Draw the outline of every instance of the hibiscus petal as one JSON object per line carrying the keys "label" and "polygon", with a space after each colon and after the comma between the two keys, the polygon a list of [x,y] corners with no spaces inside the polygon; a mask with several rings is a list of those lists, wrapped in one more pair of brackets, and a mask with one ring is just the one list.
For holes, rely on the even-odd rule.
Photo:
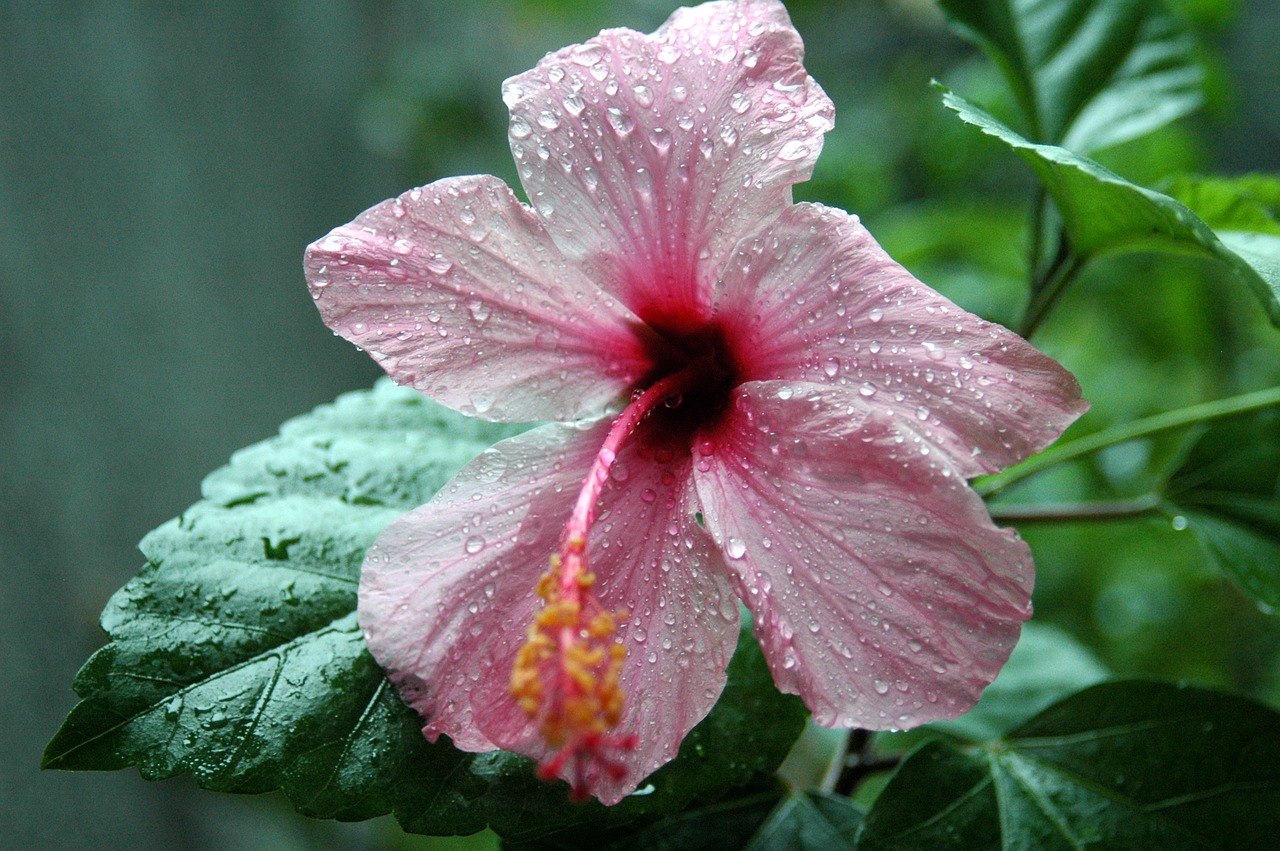
{"label": "hibiscus petal", "polygon": [[[358,617],[371,653],[388,674],[403,699],[425,719],[424,733],[433,741],[443,732],[462,750],[482,751],[501,746],[526,752],[537,733],[507,692],[513,660],[540,601],[533,592],[559,542],[573,494],[604,435],[551,424],[500,442],[469,463],[426,504],[394,521],[380,536],[363,563],[358,599]],[[475,713],[488,710],[487,725],[502,731],[500,740],[482,732]]]}
{"label": "hibiscus petal", "polygon": [[394,379],[464,413],[502,421],[567,420],[597,415],[647,372],[651,363],[638,335],[646,331],[633,315],[562,258],[538,220],[497,177],[476,176],[442,180],[377,205],[308,247],[305,262],[308,280],[325,322],[339,334],[369,351]]}
{"label": "hibiscus petal", "polygon": [[780,690],[801,694],[819,724],[879,729],[905,727],[954,716],[970,708],[1010,654],[1030,609],[1032,564],[1028,547],[1011,531],[995,528],[980,500],[949,461],[895,417],[866,404],[855,392],[810,383],[752,382],[741,387],[732,409],[711,438],[715,450],[696,467],[695,478],[708,529],[724,550],[735,585],[756,620],[758,635]]}
{"label": "hibiscus petal", "polygon": [[[462,750],[481,751],[501,747],[539,760],[551,753],[508,692],[511,669],[539,602],[533,591],[560,539],[577,491],[607,431],[607,422],[584,431],[561,425],[544,426],[495,445],[469,464],[429,503],[392,523],[370,551],[360,580],[359,615],[371,652],[395,683],[403,699],[425,718],[424,733],[433,740],[444,733]],[[619,632],[629,652],[620,681],[628,700],[617,732],[639,734],[637,750],[614,755],[626,770],[621,777],[596,776],[591,791],[605,803],[616,803],[651,772],[674,757],[684,736],[713,706],[725,682],[725,671],[736,641],[738,611],[711,539],[693,522],[692,483],[687,456],[657,459],[641,445],[628,444],[619,454],[589,541],[589,565],[597,580],[594,590],[604,608],[631,611]]]}
{"label": "hibiscus petal", "polygon": [[711,711],[726,682],[726,670],[737,643],[739,612],[721,557],[710,536],[696,523],[697,504],[689,455],[647,446],[642,435],[623,446],[613,467],[590,543],[590,565],[598,578],[597,591],[606,608],[625,607],[630,612],[620,632],[628,651],[620,682],[628,700],[618,731],[639,734],[638,750],[626,759],[627,774],[618,780],[602,779],[597,796],[608,805],[630,793],[646,775],[675,757],[686,734]]}
{"label": "hibiscus petal", "polygon": [[736,238],[777,214],[790,199],[790,185],[808,179],[833,116],[833,104],[802,67],[803,46],[781,3],[770,0],[709,3],[679,10],[649,37],[629,30],[608,30],[587,42],[547,55],[534,70],[507,80],[503,96],[511,110],[510,141],[525,190],[565,255],[586,262],[593,276],[649,323],[680,332],[686,323],[709,315],[713,283]]}
{"label": "hibiscus petal", "polygon": [[1011,331],[967,313],[913,277],[885,253],[855,216],[817,204],[796,204],[753,240],[744,242],[724,276],[717,311],[741,338],[739,349],[746,353],[745,378],[802,380],[849,388],[876,406],[895,411],[936,446],[946,451],[965,476],[995,472],[1045,447],[1087,408],[1073,375]]}

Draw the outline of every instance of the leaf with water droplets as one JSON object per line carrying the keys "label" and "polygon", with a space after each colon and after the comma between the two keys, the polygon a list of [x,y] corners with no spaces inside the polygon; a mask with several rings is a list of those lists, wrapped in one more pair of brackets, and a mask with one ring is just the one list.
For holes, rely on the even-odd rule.
{"label": "leaf with water droplets", "polygon": [[1190,530],[1214,562],[1264,610],[1274,614],[1280,610],[1280,411],[1271,409],[1218,421],[1195,436],[1183,462],[1169,480],[1165,494],[1175,531]]}
{"label": "leaf with water droplets", "polygon": [[1280,714],[1247,699],[1212,691],[1145,682],[1120,682],[1097,685],[1058,702],[995,743],[981,749],[962,748],[933,739],[908,755],[869,811],[857,847],[863,851],[892,851],[925,848],[1080,848],[1243,849],[1269,847],[1280,828]]}
{"label": "leaf with water droplets", "polygon": [[[203,482],[204,499],[142,541],[148,564],[109,603],[101,620],[112,640],[87,662],[74,683],[81,700],[45,750],[44,767],[75,770],[119,769],[133,764],[149,780],[190,773],[204,789],[251,793],[282,788],[304,815],[354,820],[395,812],[409,831],[444,834],[473,832],[490,823],[506,831],[526,830],[513,800],[543,808],[547,825],[649,823],[701,796],[714,797],[776,767],[803,725],[804,711],[798,699],[776,693],[755,641],[745,633],[720,704],[688,737],[679,757],[651,779],[656,790],[610,809],[570,804],[563,788],[539,783],[528,761],[509,754],[469,754],[423,738],[420,718],[404,705],[366,649],[355,615],[357,581],[366,550],[388,522],[425,501],[469,459],[519,428],[466,419],[384,379],[373,391],[353,393],[283,425],[279,436],[242,450]],[[476,535],[462,544],[468,552],[480,552],[489,544]]]}

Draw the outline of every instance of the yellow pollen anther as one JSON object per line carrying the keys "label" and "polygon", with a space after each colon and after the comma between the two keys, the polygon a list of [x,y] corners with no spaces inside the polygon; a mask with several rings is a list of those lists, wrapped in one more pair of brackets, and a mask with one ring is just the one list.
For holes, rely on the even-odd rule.
{"label": "yellow pollen anther", "polygon": [[620,722],[626,699],[620,685],[620,673],[626,650],[617,640],[618,625],[627,612],[605,610],[590,592],[596,577],[585,569],[585,540],[570,537],[562,551],[573,558],[568,561],[580,570],[576,576],[564,577],[566,560],[559,555],[552,556],[549,571],[539,579],[536,591],[544,603],[529,626],[526,642],[518,651],[510,678],[510,693],[522,711],[537,721],[541,737],[553,748],[566,747],[606,733]]}

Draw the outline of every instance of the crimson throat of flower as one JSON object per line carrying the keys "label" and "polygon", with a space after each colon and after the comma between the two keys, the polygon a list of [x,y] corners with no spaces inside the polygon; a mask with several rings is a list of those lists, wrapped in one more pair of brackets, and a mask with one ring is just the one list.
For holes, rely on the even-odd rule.
{"label": "crimson throat of flower", "polygon": [[617,635],[618,624],[628,616],[626,609],[606,610],[593,592],[595,577],[588,567],[587,542],[603,489],[621,447],[650,413],[663,404],[678,403],[684,393],[704,382],[706,364],[700,360],[636,393],[612,424],[585,479],[548,572],[541,577],[535,590],[544,603],[527,629],[527,640],[518,652],[511,675],[510,692],[522,710],[537,722],[540,735],[553,752],[538,768],[543,779],[555,779],[569,765],[573,798],[584,799],[591,793],[592,767],[617,780],[626,772],[618,756],[637,748],[638,735],[617,731],[626,701],[619,682],[627,651]]}

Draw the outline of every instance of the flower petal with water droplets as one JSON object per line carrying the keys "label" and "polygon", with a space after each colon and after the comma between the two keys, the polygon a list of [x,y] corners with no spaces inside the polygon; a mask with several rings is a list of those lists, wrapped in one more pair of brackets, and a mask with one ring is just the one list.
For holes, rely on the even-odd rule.
{"label": "flower petal with water droplets", "polygon": [[[538,757],[541,739],[508,693],[512,663],[539,602],[533,591],[559,541],[571,505],[562,495],[576,488],[595,454],[604,426],[582,431],[564,425],[548,425],[500,442],[469,463],[426,504],[394,521],[379,537],[364,561],[358,597],[359,620],[372,655],[388,673],[403,699],[425,719],[424,733],[433,740],[443,732],[462,750],[485,751],[499,746]],[[479,712],[491,713],[480,724]]]}
{"label": "flower petal with water droplets", "polygon": [[591,275],[648,322],[667,327],[708,315],[717,271],[736,239],[775,215],[790,201],[790,185],[808,179],[832,120],[834,106],[801,65],[803,46],[781,3],[771,0],[709,3],[679,10],[652,36],[618,28],[545,57],[534,70],[507,80],[503,95],[511,111],[511,143],[524,187],[564,254],[586,263]]}
{"label": "flower petal with water droplets", "polygon": [[617,732],[639,734],[638,748],[624,759],[627,774],[616,780],[602,778],[594,795],[608,805],[630,793],[651,772],[675,757],[686,734],[712,709],[726,682],[726,671],[738,638],[739,609],[716,545],[694,519],[697,508],[689,453],[652,452],[642,432],[619,452],[612,477],[602,496],[601,509],[588,544],[589,563],[598,580],[595,590],[606,609],[626,608],[629,612],[620,633],[628,652],[620,679],[627,703]]}
{"label": "flower petal with water droplets", "polygon": [[[384,531],[366,559],[359,594],[359,618],[371,651],[406,700],[425,720],[424,732],[433,739],[444,733],[462,750],[482,751],[500,747],[541,761],[550,751],[508,692],[511,669],[539,601],[532,591],[558,547],[573,500],[608,428],[606,423],[584,430],[553,423],[499,443],[471,462],[427,504],[399,519]],[[685,735],[715,705],[736,640],[738,611],[711,538],[691,520],[695,509],[688,457],[672,456],[663,464],[631,443],[620,452],[614,469],[626,478],[607,484],[588,545],[589,568],[598,577],[593,591],[606,610],[629,609],[620,632],[628,651],[620,680],[627,699],[618,733],[640,733],[638,749],[615,755],[626,771],[622,778],[596,777],[591,792],[605,803],[615,803],[676,754]]]}
{"label": "flower petal with water droplets", "polygon": [[936,446],[944,450],[966,477],[994,472],[1044,448],[1087,408],[1073,375],[1014,333],[962,310],[918,280],[886,254],[856,218],[842,211],[813,204],[796,204],[759,235],[744,242],[726,272],[716,310],[742,341],[740,349],[752,353],[745,369],[748,378],[811,381],[854,390],[875,405],[897,413]]}
{"label": "flower petal with water droplets", "polygon": [[646,332],[633,314],[562,258],[539,221],[498,178],[484,176],[445,179],[377,205],[308,247],[305,263],[308,280],[326,325],[371,353],[394,379],[471,416],[508,421],[565,420],[598,415],[650,369],[647,353],[638,335]]}
{"label": "flower petal with water droplets", "polygon": [[1030,611],[1032,566],[1029,549],[1013,532],[993,527],[984,505],[946,458],[895,418],[847,390],[809,383],[751,382],[742,386],[716,437],[717,451],[694,475],[708,530],[727,551],[736,589],[756,619],[756,632],[780,690],[801,694],[819,724],[877,729],[902,728],[957,715],[971,707],[1007,658]]}

